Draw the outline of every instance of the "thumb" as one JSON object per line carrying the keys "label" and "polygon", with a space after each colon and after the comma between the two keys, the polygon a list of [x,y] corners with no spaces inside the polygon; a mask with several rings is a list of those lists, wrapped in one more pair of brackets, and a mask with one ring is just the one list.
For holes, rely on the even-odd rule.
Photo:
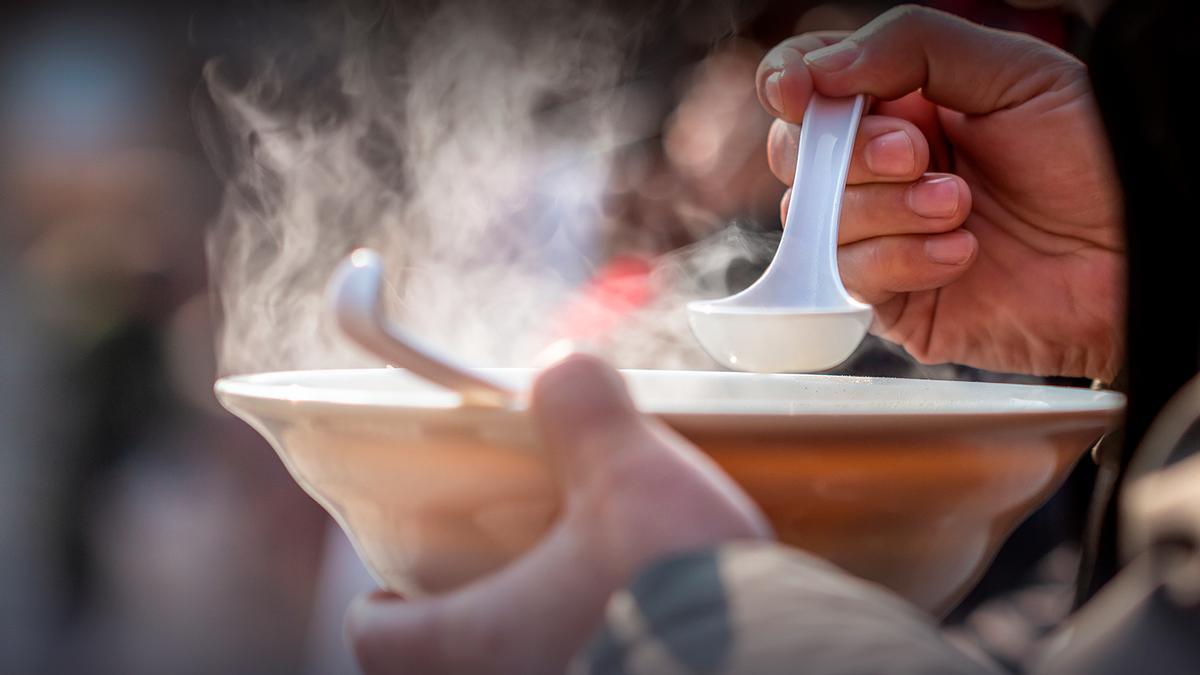
{"label": "thumb", "polygon": [[637,410],[619,373],[600,359],[586,354],[573,354],[544,371],[533,384],[530,406],[534,422],[553,461],[557,462],[568,483],[593,474],[595,469],[612,461],[617,453],[635,452],[642,444],[634,441],[645,436],[646,422]]}
{"label": "thumb", "polygon": [[652,553],[698,547],[727,539],[770,536],[771,529],[756,506],[735,482],[716,463],[671,428],[638,412],[619,372],[594,356],[575,354],[543,372],[533,386],[530,410],[549,456],[559,467],[568,504],[582,505],[599,494],[607,516],[616,522],[637,523],[624,529],[624,547],[640,559],[620,567],[628,572]]}
{"label": "thumb", "polygon": [[888,101],[920,89],[926,98],[942,106],[968,114],[984,114],[1021,104],[1045,92],[1070,86],[1087,78],[1070,76],[1083,73],[1084,64],[1049,44],[1027,35],[987,28],[938,10],[907,6],[890,10],[839,42],[805,53],[803,59],[816,90],[833,97],[865,93]]}

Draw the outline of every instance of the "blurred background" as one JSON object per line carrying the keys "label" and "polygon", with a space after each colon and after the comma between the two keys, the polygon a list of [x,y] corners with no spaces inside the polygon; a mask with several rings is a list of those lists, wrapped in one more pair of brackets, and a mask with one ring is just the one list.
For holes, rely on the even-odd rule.
{"label": "blurred background", "polygon": [[[295,486],[265,441],[215,403],[214,306],[207,290],[206,230],[220,207],[223,187],[197,137],[196,109],[205,62],[251,51],[263,31],[304,44],[288,14],[305,11],[301,4],[181,2],[134,4],[45,2],[9,3],[0,17],[0,673],[255,673],[330,672],[350,667],[339,638],[344,598],[363,587],[361,575],[344,584],[331,569],[345,550],[322,511]],[[651,129],[622,152],[622,165],[638,167],[638,180],[613,181],[607,201],[630,227],[659,227],[669,245],[686,245],[697,213],[758,233],[778,233],[781,186],[766,169],[765,140],[769,120],[754,98],[753,71],[767,48],[792,34],[815,29],[853,29],[894,3],[755,0],[747,2],[680,2],[662,15],[636,65],[654,97],[642,101]],[[1085,460],[1057,498],[1016,534],[978,590],[948,620],[948,628],[962,641],[1016,666],[1042,630],[1067,612],[1091,467]],[[987,24],[1031,33],[1080,54],[1087,50],[1088,12],[1069,4],[1033,1],[947,0],[928,3]],[[861,374],[982,379],[1013,379],[954,367],[918,368],[893,348],[871,341],[841,370]],[[762,269],[763,257],[732,261],[724,273],[747,284]],[[412,3],[414,13],[436,3]]]}

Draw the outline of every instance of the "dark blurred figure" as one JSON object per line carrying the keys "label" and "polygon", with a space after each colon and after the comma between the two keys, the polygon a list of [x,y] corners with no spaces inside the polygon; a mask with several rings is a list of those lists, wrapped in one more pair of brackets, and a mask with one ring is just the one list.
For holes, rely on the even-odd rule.
{"label": "dark blurred figure", "polygon": [[166,6],[149,11],[59,5],[7,10],[0,74],[0,263],[0,540],[0,672],[290,672],[299,666],[324,520],[257,435],[218,410],[210,392],[215,372],[205,290],[204,225],[219,200],[218,186],[196,147],[188,107],[201,62],[186,46],[188,8]]}

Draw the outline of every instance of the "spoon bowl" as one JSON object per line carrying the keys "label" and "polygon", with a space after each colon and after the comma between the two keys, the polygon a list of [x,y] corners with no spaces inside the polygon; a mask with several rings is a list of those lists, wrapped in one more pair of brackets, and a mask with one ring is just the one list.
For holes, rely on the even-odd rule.
{"label": "spoon bowl", "polygon": [[814,372],[834,368],[848,358],[856,349],[868,331],[873,315],[870,307],[833,309],[823,312],[747,307],[709,302],[689,305],[689,320],[694,334],[704,336],[704,348],[714,358],[731,369],[757,373],[790,372]]}

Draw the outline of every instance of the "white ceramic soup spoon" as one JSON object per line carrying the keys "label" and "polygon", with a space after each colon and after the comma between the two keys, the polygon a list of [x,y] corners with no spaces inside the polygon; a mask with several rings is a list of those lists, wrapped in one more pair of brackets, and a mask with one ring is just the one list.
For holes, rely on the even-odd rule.
{"label": "white ceramic soup spoon", "polygon": [[336,269],[329,282],[327,293],[328,302],[340,329],[357,345],[391,365],[403,368],[416,375],[460,394],[464,405],[503,407],[513,402],[517,396],[512,389],[458,363],[455,359],[424,344],[387,320],[381,300],[383,270],[380,256],[373,250],[361,248],[351,253]]}
{"label": "white ceramic soup spoon", "polygon": [[731,369],[760,373],[821,371],[838,365],[853,353],[866,334],[873,316],[871,307],[853,299],[842,285],[837,262],[837,233],[842,198],[855,136],[864,107],[864,96],[836,99],[813,95],[801,127],[797,165],[785,228],[774,259],[760,278],[744,291],[723,299],[693,302],[688,305],[691,327],[699,342],[712,357]]}

